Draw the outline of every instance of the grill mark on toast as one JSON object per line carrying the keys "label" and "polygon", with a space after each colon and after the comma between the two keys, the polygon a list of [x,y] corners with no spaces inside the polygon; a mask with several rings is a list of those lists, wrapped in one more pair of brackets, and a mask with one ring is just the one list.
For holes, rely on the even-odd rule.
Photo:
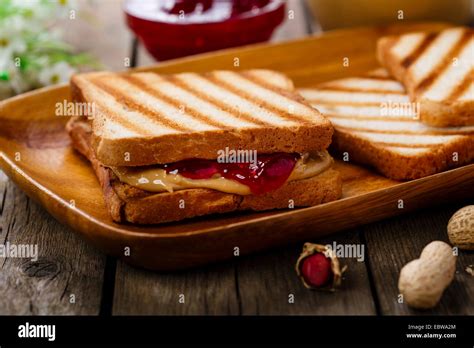
{"label": "grill mark on toast", "polygon": [[324,90],[330,91],[349,92],[358,92],[365,93],[386,94],[401,94],[401,95],[405,94],[404,92],[384,89],[368,89],[354,88],[342,86],[330,85],[324,85],[319,89]]}
{"label": "grill mark on toast", "polygon": [[381,107],[380,106],[383,102],[373,101],[375,102],[355,102],[343,101],[335,103],[336,102],[329,101],[326,99],[310,98],[312,99],[307,99],[308,102],[316,107],[317,110],[317,105],[326,105],[331,106],[329,105],[348,106],[360,107],[367,106],[373,106],[371,107],[377,106]]}
{"label": "grill mark on toast", "polygon": [[361,132],[383,134],[413,134],[414,136],[419,135],[436,137],[437,136],[469,136],[474,134],[474,130],[465,132],[460,132],[456,133],[453,129],[452,131],[444,130],[441,126],[439,130],[434,129],[430,129],[422,130],[424,129],[416,130],[408,129],[392,130],[376,129],[368,127],[363,126],[359,128],[353,128],[355,127],[341,125],[334,122],[333,125],[336,128],[342,129],[347,131],[356,132]]}
{"label": "grill mark on toast", "polygon": [[446,56],[440,61],[438,65],[434,67],[428,75],[421,82],[416,85],[414,90],[419,94],[428,89],[436,80],[448,67],[452,59],[458,55],[470,39],[472,34],[469,30],[465,30],[461,37],[455,45],[451,48]]}
{"label": "grill mark on toast", "polygon": [[[281,109],[254,95],[245,91],[243,91],[233,86],[227,82],[209,74],[203,74],[202,77],[203,78],[218,86],[231,92],[238,95],[244,95],[246,99],[259,106],[262,106],[274,113],[277,114],[280,118],[298,122],[309,123],[309,121],[303,117],[299,117],[291,114],[287,111]],[[263,87],[267,90],[269,88]],[[244,78],[246,77],[239,75]],[[278,93],[281,94],[280,90]]]}
{"label": "grill mark on toast", "polygon": [[267,82],[259,76],[246,71],[239,73],[240,76],[245,78],[256,84],[260,85],[262,87],[278,92],[282,91],[280,90],[290,91],[294,90],[294,88],[288,89],[284,89]]}
{"label": "grill mark on toast", "polygon": [[416,49],[404,59],[402,60],[401,65],[406,68],[407,68],[416,62],[416,61],[428,47],[436,38],[439,34],[440,33],[430,33],[426,35],[426,36],[420,43]]}
{"label": "grill mark on toast", "polygon": [[366,77],[371,79],[380,80],[388,80],[393,81],[393,80],[386,69],[385,71],[385,68],[377,68],[368,72]]}
{"label": "grill mark on toast", "polygon": [[[117,101],[127,106],[127,108],[132,109],[145,115],[155,122],[168,128],[174,129],[178,131],[184,132],[191,131],[192,129],[175,122],[170,119],[165,117],[160,113],[150,109],[137,103],[131,98],[112,87],[101,82],[101,88],[105,89],[105,88],[115,95],[120,97],[118,99],[116,96]],[[124,79],[125,81],[130,82],[130,77],[125,75],[118,75],[117,77],[120,79]]]}
{"label": "grill mark on toast", "polygon": [[[174,98],[170,97],[159,91],[152,88],[146,83],[134,76],[128,76],[128,82],[133,84],[139,88],[144,90],[148,93],[159,99],[164,101],[169,104],[173,106],[179,110],[183,105],[187,114],[205,124],[211,125],[223,129],[231,129],[231,127],[229,126],[211,119],[194,108],[189,106],[182,103],[178,100]],[[160,77],[164,77],[160,75]]]}
{"label": "grill mark on toast", "polygon": [[[226,110],[227,112],[232,111],[232,107],[224,102],[208,94],[203,93],[198,90],[192,86],[185,83],[178,78],[174,76],[164,76],[160,75],[160,77],[165,78],[169,82],[177,86],[203,100],[209,103],[215,105],[219,109]],[[265,126],[274,126],[272,123],[256,118],[251,115],[247,113],[243,113],[239,108],[239,117],[247,121],[258,125]]]}
{"label": "grill mark on toast", "polygon": [[[127,128],[140,135],[149,135],[152,133],[148,130],[138,126],[137,123],[130,122],[128,119],[116,116],[114,112],[109,112],[108,117],[114,121],[119,121],[119,123]],[[122,103],[127,97],[123,95],[118,91],[110,87],[101,81],[96,80],[89,82],[102,90],[108,94],[113,98],[119,103]],[[95,100],[94,102],[100,106],[105,110],[109,109],[101,101]]]}
{"label": "grill mark on toast", "polygon": [[406,143],[388,142],[380,141],[376,141],[372,139],[364,137],[363,135],[359,135],[356,133],[350,132],[350,134],[354,136],[359,137],[371,143],[388,147],[393,147],[414,148],[437,148],[442,146],[444,145],[438,144],[434,144],[412,143],[408,144]]}
{"label": "grill mark on toast", "polygon": [[[399,121],[414,122],[418,122],[414,115],[406,114],[389,116],[383,115],[364,115],[364,108],[372,108],[375,106],[369,103],[365,104],[359,104],[355,105],[357,109],[361,109],[362,111],[356,114],[344,114],[337,110],[338,107],[347,106],[346,104],[341,103],[329,102],[329,101],[317,103],[312,100],[308,100],[311,105],[315,108],[319,110],[325,116],[330,118],[333,117],[338,118],[362,120]],[[380,108],[380,102],[376,107]],[[323,110],[327,109],[327,111]]]}
{"label": "grill mark on toast", "polygon": [[[354,133],[360,132],[378,134],[395,134],[393,135],[402,134],[412,134],[416,135],[417,134],[419,135],[420,133],[412,132],[408,131],[397,131],[381,130],[369,128],[355,128],[333,124],[334,128],[353,134]],[[426,134],[427,135],[431,135],[436,136],[433,134]],[[375,141],[371,140],[370,141],[375,143]],[[422,133],[421,134],[426,135]]]}
{"label": "grill mark on toast", "polygon": [[409,101],[408,96],[404,93],[372,93],[365,90],[342,91],[336,90],[327,90],[324,88],[314,88],[312,89],[300,89],[299,92],[314,108],[315,105],[330,106],[350,106],[359,108],[368,107],[380,107],[386,103],[408,103]]}
{"label": "grill mark on toast", "polygon": [[471,69],[469,72],[459,84],[452,90],[450,94],[446,99],[449,103],[450,102],[457,100],[460,96],[464,94],[470,86],[471,82],[472,84],[474,80],[474,69]]}
{"label": "grill mark on toast", "polygon": [[[248,74],[244,74],[240,74],[241,77],[256,85],[260,87],[271,91],[277,94],[281,95],[285,97],[293,102],[301,104],[307,108],[312,109],[311,105],[306,105],[306,100],[298,94],[294,95],[291,94],[296,90],[287,90],[280,88],[274,86],[264,82],[260,79],[255,79],[249,78]],[[274,110],[280,110],[288,114],[288,110],[277,108],[279,107],[274,106]],[[303,117],[303,118],[298,117],[298,119],[302,119],[302,120],[307,122],[307,119]],[[296,115],[291,117],[297,117]]]}
{"label": "grill mark on toast", "polygon": [[[325,112],[323,115],[329,118],[350,119],[359,120],[364,121],[362,120],[373,121],[396,121],[411,122],[415,123],[419,121],[413,118],[415,117],[411,116],[389,116],[391,117],[383,116],[362,116],[364,115],[359,116],[347,115],[332,113]],[[317,107],[317,105],[314,106]]]}
{"label": "grill mark on toast", "polygon": [[369,74],[367,77],[371,79],[373,79],[383,81],[393,81],[393,78],[387,76],[383,76],[374,74],[375,75]]}
{"label": "grill mark on toast", "polygon": [[438,144],[411,144],[391,142],[375,141],[371,139],[367,138],[362,135],[355,133],[350,130],[346,130],[341,128],[335,128],[335,133],[345,134],[355,138],[360,139],[378,147],[385,148],[390,151],[390,148],[394,148],[415,149],[420,149],[420,150],[424,149],[432,151],[434,149],[440,148],[444,145]]}

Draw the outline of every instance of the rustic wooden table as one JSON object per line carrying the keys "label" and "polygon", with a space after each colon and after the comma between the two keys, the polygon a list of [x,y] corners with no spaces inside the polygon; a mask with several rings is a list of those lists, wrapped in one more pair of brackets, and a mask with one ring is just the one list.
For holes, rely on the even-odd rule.
{"label": "rustic wooden table", "polygon": [[[106,256],[86,243],[69,228],[58,223],[39,205],[31,200],[0,172],[0,243],[38,244],[40,255],[37,261],[10,258],[0,259],[0,314],[132,315],[137,314],[178,315],[277,315],[295,314],[308,315],[365,315],[474,314],[474,280],[464,269],[474,264],[474,253],[461,252],[455,279],[436,308],[429,311],[415,311],[398,302],[397,282],[400,269],[404,264],[418,256],[424,246],[432,240],[447,240],[446,225],[451,215],[459,208],[472,202],[461,202],[391,219],[359,228],[342,232],[325,239],[312,241],[320,243],[359,244],[365,246],[365,262],[358,262],[355,258],[341,260],[350,267],[344,278],[342,289],[334,293],[306,291],[295,274],[294,265],[303,244],[246,257],[236,258],[232,261],[199,269],[172,273],[157,273],[135,268],[115,259]],[[132,37],[124,26],[120,8],[115,1],[108,1],[94,8],[95,20],[87,26],[80,22],[68,23],[67,37],[69,41],[78,47],[95,53],[109,69],[123,70],[124,59],[132,57]],[[290,39],[305,35],[315,26],[309,25],[300,0],[289,1],[289,9],[295,10],[295,20],[286,22],[275,35],[274,40]],[[153,61],[141,47],[137,47],[136,64],[147,65]]]}

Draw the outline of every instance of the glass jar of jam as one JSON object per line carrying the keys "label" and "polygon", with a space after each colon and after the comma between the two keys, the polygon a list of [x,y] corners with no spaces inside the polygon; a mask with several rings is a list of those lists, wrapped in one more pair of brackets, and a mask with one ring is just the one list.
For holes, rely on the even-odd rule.
{"label": "glass jar of jam", "polygon": [[268,40],[277,26],[282,22],[285,16],[285,1],[281,0],[127,0],[124,4],[127,24],[144,45],[151,55],[160,61],[210,51],[231,47],[244,45]]}

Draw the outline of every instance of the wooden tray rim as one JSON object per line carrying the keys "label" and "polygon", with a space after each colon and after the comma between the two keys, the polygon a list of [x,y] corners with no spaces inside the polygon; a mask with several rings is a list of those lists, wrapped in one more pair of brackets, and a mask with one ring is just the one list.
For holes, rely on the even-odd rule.
{"label": "wooden tray rim", "polygon": [[[22,178],[22,183],[13,176],[9,175],[10,178],[23,189],[28,192],[36,188],[43,194],[55,199],[59,203],[72,210],[86,220],[100,226],[108,231],[120,234],[128,237],[153,238],[163,238],[161,239],[193,236],[235,227],[256,224],[261,222],[295,215],[333,205],[335,205],[353,200],[358,200],[378,195],[380,191],[384,191],[388,194],[394,191],[410,187],[415,187],[427,181],[444,176],[450,177],[453,173],[474,171],[474,164],[467,165],[454,169],[411,181],[401,182],[392,186],[353,196],[344,198],[331,202],[311,207],[301,208],[296,208],[295,210],[285,211],[271,215],[225,225],[201,229],[194,231],[178,233],[165,233],[141,232],[128,230],[126,224],[117,226],[109,225],[103,222],[75,207],[71,207],[71,205],[55,193],[51,191],[26,173],[19,167],[1,151],[0,154],[0,163],[3,170],[8,174],[14,171],[18,173]],[[159,224],[149,226],[150,229],[159,229]],[[147,228],[147,226],[141,226],[140,227]]]}

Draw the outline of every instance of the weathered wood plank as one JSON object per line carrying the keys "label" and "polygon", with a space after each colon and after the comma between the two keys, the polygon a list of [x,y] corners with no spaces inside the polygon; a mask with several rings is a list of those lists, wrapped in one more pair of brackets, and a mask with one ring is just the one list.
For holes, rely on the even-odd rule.
{"label": "weathered wood plank", "polygon": [[[369,281],[365,264],[353,258],[341,259],[342,264],[348,265],[348,270],[344,275],[341,289],[333,293],[309,290],[304,287],[295,272],[294,266],[303,245],[298,245],[277,252],[273,251],[265,254],[248,257],[238,264],[237,275],[242,311],[243,315],[344,315],[357,314],[364,315],[375,314],[375,305],[373,301]],[[338,244],[361,244],[357,231],[353,230],[342,234],[312,242],[323,244],[332,244],[334,240]],[[290,303],[292,294],[294,298],[294,303]]]}
{"label": "weathered wood plank", "polygon": [[[122,262],[118,263],[114,297],[113,315],[204,315],[249,314],[256,315],[279,314],[283,315],[296,314],[374,314],[375,310],[365,265],[353,259],[342,259],[343,263],[349,265],[350,271],[345,274],[343,288],[335,293],[309,291],[302,286],[294,271],[294,264],[300,252],[300,246],[283,249],[260,255],[244,257],[233,265],[229,263],[211,266],[206,268],[176,273],[159,273],[146,271],[129,266]],[[337,239],[337,243],[361,243],[355,231]],[[288,300],[291,293],[295,296],[295,302],[290,304]],[[182,293],[185,297],[185,304],[178,302]],[[332,239],[325,239],[321,243],[332,243]]]}
{"label": "weathered wood plank", "polygon": [[232,315],[239,314],[238,298],[236,294],[235,275],[235,269],[233,263],[226,263],[188,271],[169,273],[158,273],[132,267],[119,260],[117,267],[113,309],[113,315]]}
{"label": "weathered wood plank", "polygon": [[[81,240],[73,231],[61,225],[50,216],[46,211],[30,199],[22,192],[0,171],[0,244],[9,245],[36,244],[38,249],[38,261],[33,261],[29,258],[0,258],[0,315],[35,315],[58,314],[92,315],[99,313],[100,307],[103,271],[105,257]],[[73,295],[76,303],[70,303]]]}
{"label": "weathered wood plank", "polygon": [[364,227],[363,229],[367,243],[371,271],[373,275],[382,314],[393,315],[453,314],[462,315],[474,315],[474,302],[468,300],[474,298],[474,278],[465,271],[467,266],[474,265],[474,256],[473,252],[460,251],[455,279],[445,292],[438,306],[431,310],[424,311],[412,309],[405,304],[398,303],[398,279],[401,268],[410,261],[418,257],[424,247],[433,240],[440,240],[448,242],[446,227],[449,219],[455,211],[468,203],[453,205],[426,210],[403,217],[391,219]]}

